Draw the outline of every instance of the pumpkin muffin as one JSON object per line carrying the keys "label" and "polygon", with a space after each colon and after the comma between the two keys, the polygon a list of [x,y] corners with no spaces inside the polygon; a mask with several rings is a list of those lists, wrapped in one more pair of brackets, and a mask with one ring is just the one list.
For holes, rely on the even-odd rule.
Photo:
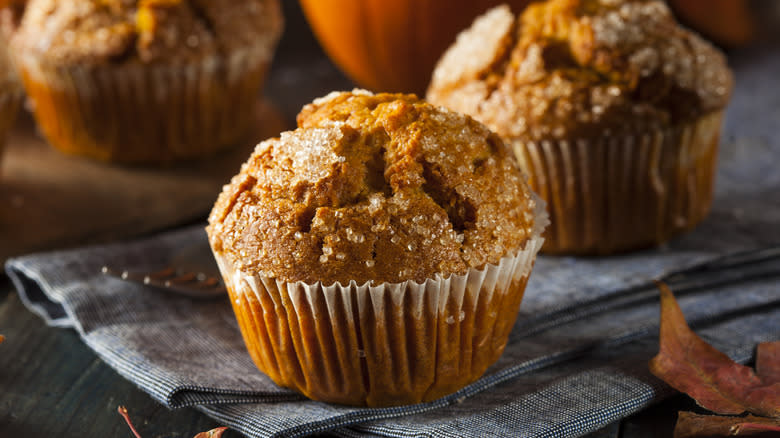
{"label": "pumpkin muffin", "polygon": [[298,129],[262,143],[220,195],[209,218],[207,231],[249,351],[258,367],[280,385],[293,388],[314,399],[353,405],[386,406],[428,401],[450,393],[477,379],[501,355],[517,313],[547,219],[542,204],[531,192],[509,148],[496,135],[471,118],[430,105],[412,95],[370,93],[360,90],[332,94],[304,107],[298,117]]}
{"label": "pumpkin muffin", "polygon": [[8,56],[7,43],[0,25],[0,163],[2,163],[2,156],[7,134],[14,122],[22,97],[22,92],[17,76]]}
{"label": "pumpkin muffin", "polygon": [[65,152],[118,163],[161,163],[206,156],[238,142],[251,126],[257,94],[263,82],[282,28],[281,11],[277,0],[248,0],[238,2],[223,0],[29,0],[18,27],[11,40],[12,50],[40,128],[51,144]]}
{"label": "pumpkin muffin", "polygon": [[547,231],[543,253],[605,254],[659,244],[699,223],[710,210],[721,121],[734,83],[723,54],[695,34],[678,25],[664,2],[648,0],[553,0],[533,4],[517,18],[505,6],[491,10],[463,32],[439,62],[427,95],[430,101],[470,115],[487,125],[511,144],[522,167],[529,173],[532,188],[548,203],[552,225]]}

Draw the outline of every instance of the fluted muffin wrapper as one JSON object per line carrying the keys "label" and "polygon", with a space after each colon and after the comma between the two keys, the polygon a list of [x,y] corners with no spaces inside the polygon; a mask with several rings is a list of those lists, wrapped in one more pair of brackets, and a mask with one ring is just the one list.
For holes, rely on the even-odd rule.
{"label": "fluted muffin wrapper", "polygon": [[720,130],[723,112],[719,111],[704,116],[692,122],[665,129],[653,128],[628,128],[624,133],[594,138],[554,141],[528,142],[516,141],[512,143],[520,165],[529,174],[532,189],[547,202],[551,223],[545,234],[543,253],[570,254],[605,254],[646,247],[662,243],[679,233],[691,229],[708,214],[712,201]]}
{"label": "fluted muffin wrapper", "polygon": [[162,163],[207,156],[221,149],[236,144],[251,128],[258,93],[264,81],[270,61],[270,54],[266,47],[240,50],[226,56],[213,56],[198,60],[152,64],[133,62],[90,66],[86,65],[57,66],[33,56],[20,54],[16,59],[27,92],[34,105],[34,114],[40,129],[51,144],[64,152],[119,163]]}
{"label": "fluted muffin wrapper", "polygon": [[535,227],[530,238],[521,250],[481,269],[470,269],[466,274],[432,278],[422,283],[411,281],[373,285],[351,282],[347,285],[297,282],[289,283],[236,269],[223,254],[215,251],[215,256],[230,295],[231,302],[249,352],[259,369],[280,385],[294,389],[313,399],[349,405],[390,406],[433,400],[451,393],[476,380],[502,353],[515,320],[536,255],[543,243],[542,232],[548,221],[543,202],[537,198]]}

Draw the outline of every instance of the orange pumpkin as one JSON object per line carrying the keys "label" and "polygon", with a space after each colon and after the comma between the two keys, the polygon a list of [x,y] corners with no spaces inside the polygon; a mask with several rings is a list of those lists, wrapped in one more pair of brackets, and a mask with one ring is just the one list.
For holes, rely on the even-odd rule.
{"label": "orange pumpkin", "polygon": [[438,58],[454,40],[458,33],[469,26],[475,17],[492,7],[504,3],[509,3],[515,12],[519,12],[530,0],[300,0],[304,12],[311,27],[330,58],[360,86],[376,91],[411,92],[423,95]]}
{"label": "orange pumpkin", "polygon": [[[532,0],[299,0],[311,27],[330,58],[360,86],[377,91],[412,92],[423,94],[439,57],[454,40],[458,32],[468,27],[476,16],[497,4],[508,3],[516,14]],[[717,42],[729,46],[740,46],[751,41],[755,33],[755,20],[748,0],[668,0],[672,7],[682,20]]]}
{"label": "orange pumpkin", "polygon": [[732,47],[745,45],[753,40],[756,35],[756,21],[749,2],[745,0],[671,0],[670,5],[681,21],[695,29],[718,44]]}

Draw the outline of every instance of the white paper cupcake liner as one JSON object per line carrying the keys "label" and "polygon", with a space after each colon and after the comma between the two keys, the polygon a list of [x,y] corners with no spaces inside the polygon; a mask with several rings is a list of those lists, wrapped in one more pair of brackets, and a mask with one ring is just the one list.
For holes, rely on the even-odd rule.
{"label": "white paper cupcake liner", "polygon": [[158,163],[205,156],[236,143],[251,127],[256,101],[270,62],[267,50],[248,49],[235,52],[226,58],[214,57],[182,64],[154,64],[126,63],[117,65],[81,66],[64,66],[49,65],[33,56],[19,56],[16,60],[29,95],[33,103],[37,122],[48,141],[62,151],[109,161],[125,163]]}
{"label": "white paper cupcake liner", "polygon": [[605,254],[655,245],[666,241],[676,234],[692,228],[706,216],[710,209],[714,184],[722,112],[715,112],[690,123],[668,129],[638,129],[633,133],[570,141],[514,142],[513,146],[520,165],[530,176],[531,188],[547,202],[552,226],[545,233],[544,253],[579,254]]}
{"label": "white paper cupcake liner", "polygon": [[465,274],[429,279],[422,283],[411,281],[399,283],[330,285],[285,282],[235,269],[223,254],[215,254],[248,349],[258,367],[278,384],[295,389],[313,399],[353,405],[384,406],[406,404],[432,400],[453,392],[480,377],[501,356],[518,312],[528,278],[543,240],[541,234],[548,222],[543,201],[537,199],[534,231],[524,247],[515,254],[502,258],[497,265],[490,264],[481,269],[471,269]]}

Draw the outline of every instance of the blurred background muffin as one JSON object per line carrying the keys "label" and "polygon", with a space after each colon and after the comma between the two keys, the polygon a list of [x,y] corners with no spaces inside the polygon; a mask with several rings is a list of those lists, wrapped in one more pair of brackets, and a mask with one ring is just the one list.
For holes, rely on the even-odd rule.
{"label": "blurred background muffin", "polygon": [[51,144],[65,152],[120,163],[162,163],[205,156],[235,143],[246,133],[253,119],[256,100],[282,29],[282,19],[277,0],[248,0],[244,1],[210,0],[29,0],[11,40],[11,49],[33,107],[38,125]]}
{"label": "blurred background muffin", "polygon": [[413,96],[356,92],[331,94],[303,108],[298,118],[298,129],[262,143],[220,195],[209,218],[208,234],[249,352],[259,368],[279,384],[296,389],[311,398],[338,403],[375,406],[415,403],[444,396],[477,379],[501,354],[515,320],[546,221],[543,206],[531,192],[508,147],[497,136],[471,118],[430,105]]}
{"label": "blurred background muffin", "polygon": [[0,19],[0,163],[2,163],[2,157],[6,136],[13,124],[21,101],[22,95],[21,87],[9,56],[7,40],[7,36],[9,28],[3,25],[2,19]]}
{"label": "blurred background muffin", "polygon": [[721,120],[732,88],[732,77],[723,54],[695,34],[679,26],[666,5],[659,1],[584,0],[553,0],[530,5],[518,19],[506,7],[494,9],[477,20],[440,59],[427,95],[430,101],[471,115],[493,129],[514,147],[518,161],[530,176],[532,188],[548,202],[552,225],[546,232],[545,253],[604,254],[656,245],[697,224],[708,212],[711,202]]}

